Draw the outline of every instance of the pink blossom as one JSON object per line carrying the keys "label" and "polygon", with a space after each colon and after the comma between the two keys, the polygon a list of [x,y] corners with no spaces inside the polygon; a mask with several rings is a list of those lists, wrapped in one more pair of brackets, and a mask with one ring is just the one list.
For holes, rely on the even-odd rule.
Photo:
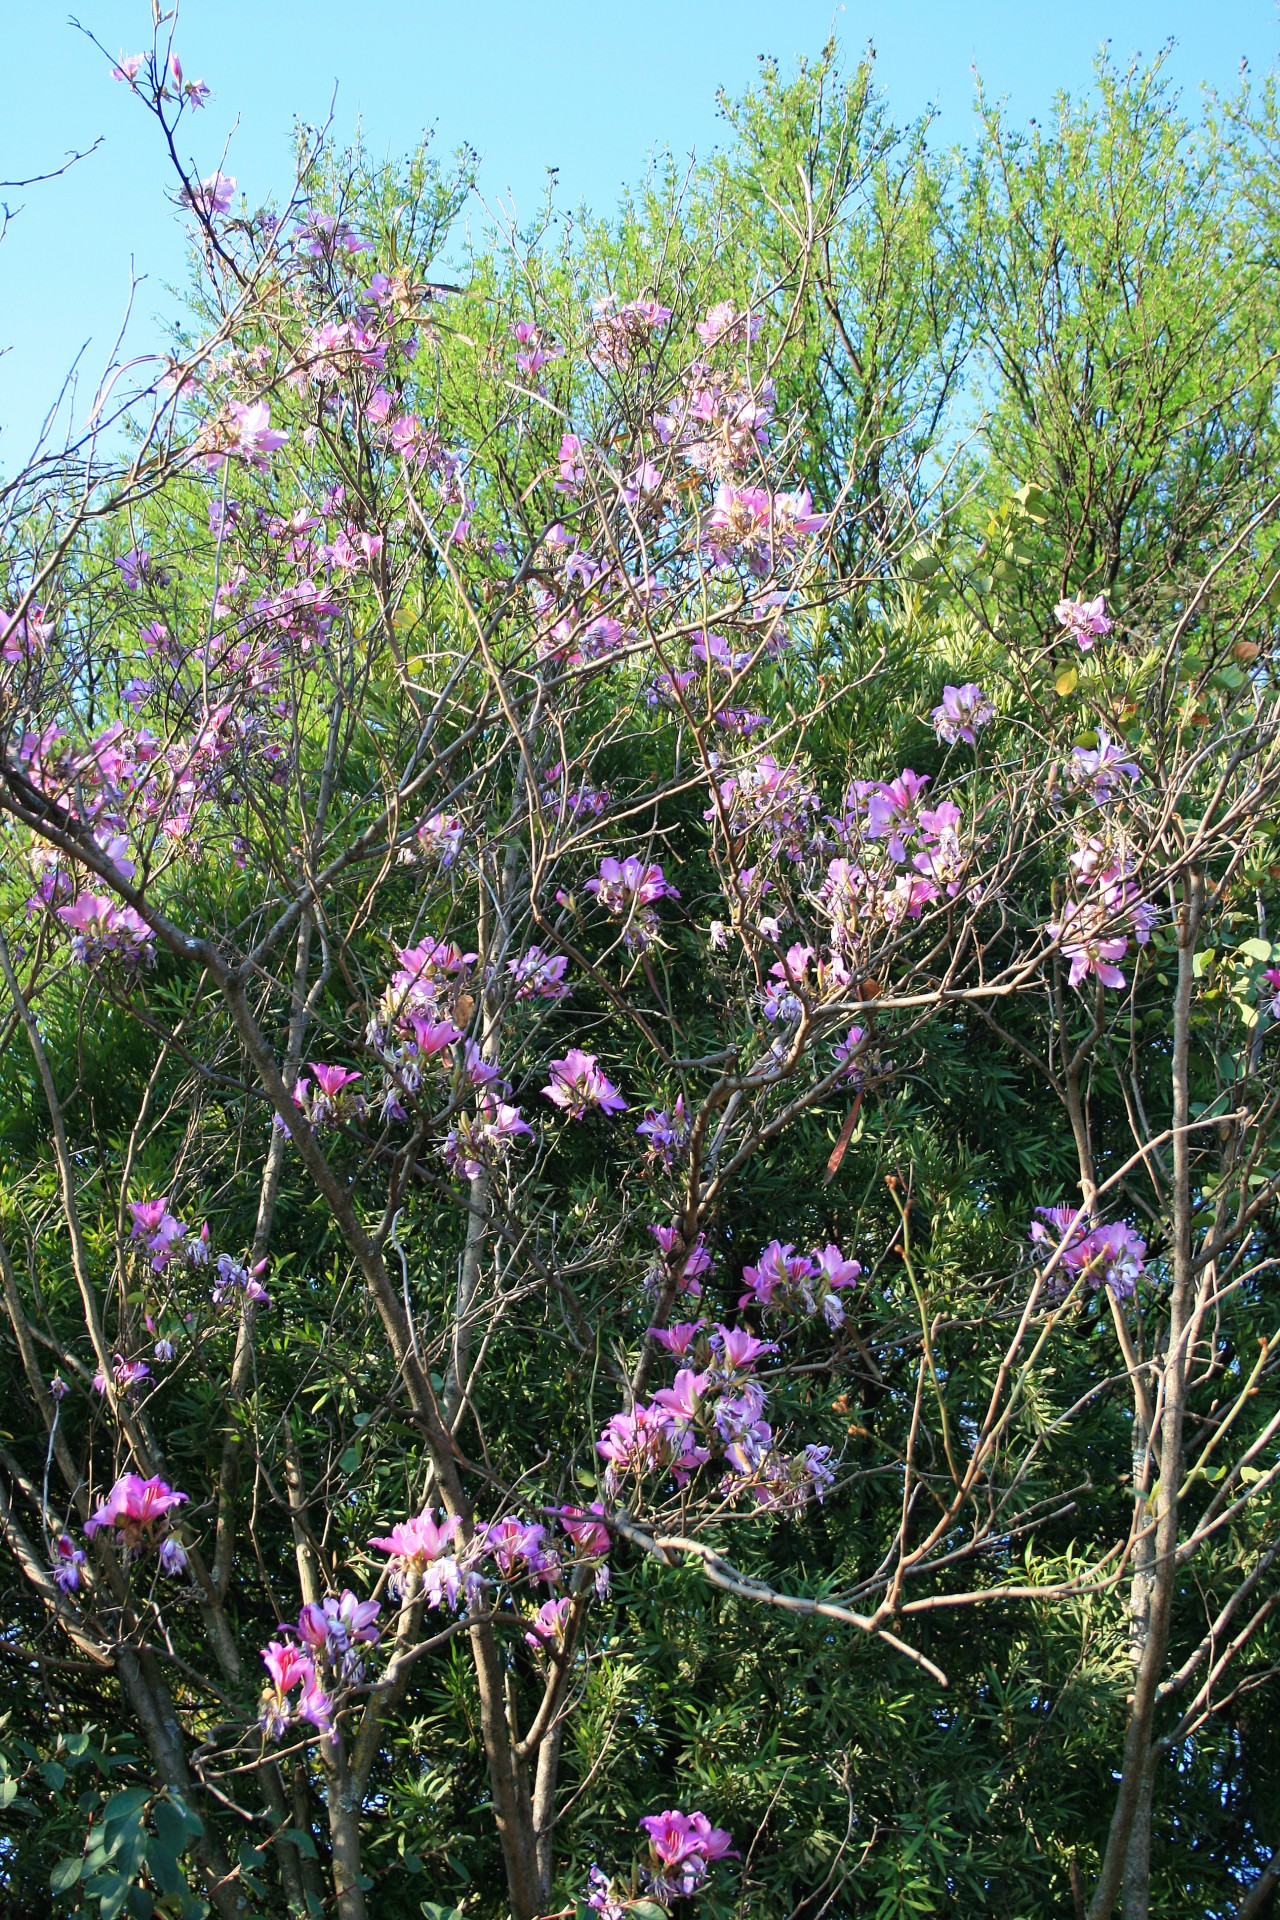
{"label": "pink blossom", "polygon": [[572,990],[563,983],[569,960],[564,956],[547,956],[540,947],[534,945],[518,958],[508,961],[507,968],[512,975],[516,999],[524,999],[533,997],[556,1000],[566,997]]}
{"label": "pink blossom", "polygon": [[1069,961],[1069,985],[1076,987],[1092,972],[1104,986],[1124,987],[1126,977],[1115,963],[1124,958],[1128,948],[1127,934],[1114,931],[1114,915],[1102,901],[1089,900],[1084,902],[1068,901],[1059,921],[1049,924],[1046,930],[1060,945],[1062,953]]}
{"label": "pink blossom", "polygon": [[181,196],[185,203],[208,218],[227,213],[236,188],[236,179],[216,171],[213,175],[191,187],[184,187]]}
{"label": "pink blossom", "polygon": [[938,737],[950,745],[962,740],[971,745],[975,744],[977,732],[995,718],[995,709],[977,683],[966,683],[959,687],[948,685],[944,687],[941,704],[932,711],[931,719]]}
{"label": "pink blossom", "polygon": [[536,1650],[543,1650],[550,1644],[562,1645],[569,1612],[572,1603],[570,1598],[566,1596],[558,1599],[550,1599],[543,1602],[524,1637],[527,1643]]}
{"label": "pink blossom", "polygon": [[1113,622],[1105,612],[1105,593],[1099,593],[1093,600],[1085,601],[1079,598],[1059,600],[1055,608],[1055,616],[1060,626],[1074,639],[1081,650],[1091,650],[1097,639],[1103,637],[1112,630]]}
{"label": "pink blossom", "polygon": [[80,1587],[83,1577],[81,1571],[87,1561],[85,1552],[75,1546],[70,1536],[65,1533],[59,1536],[55,1544],[57,1559],[54,1564],[53,1575],[55,1583],[64,1594],[74,1592]]}
{"label": "pink blossom", "polygon": [[581,1119],[593,1106],[610,1115],[627,1109],[627,1104],[620,1096],[617,1089],[600,1070],[597,1056],[572,1047],[565,1057],[550,1061],[551,1082],[540,1091],[572,1119]]}
{"label": "pink blossom", "polygon": [[127,1548],[134,1549],[141,1545],[144,1533],[148,1534],[160,1524],[171,1509],[187,1500],[188,1495],[172,1488],[159,1476],[144,1480],[134,1473],[126,1473],[117,1480],[111,1491],[85,1523],[84,1530],[87,1536],[105,1527],[113,1527],[118,1530]]}
{"label": "pink blossom", "polygon": [[601,1502],[595,1501],[586,1510],[573,1506],[562,1506],[553,1510],[576,1549],[593,1557],[607,1554],[611,1545],[611,1535],[602,1520],[605,1510]]}

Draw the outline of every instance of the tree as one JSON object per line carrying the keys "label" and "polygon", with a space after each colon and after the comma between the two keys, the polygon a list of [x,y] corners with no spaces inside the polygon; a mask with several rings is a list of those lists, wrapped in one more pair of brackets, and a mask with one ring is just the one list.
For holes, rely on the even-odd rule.
{"label": "tree", "polygon": [[[662,170],[613,223],[490,236],[458,270],[440,264],[470,179],[421,152],[397,168],[309,139],[287,208],[249,211],[228,176],[179,173],[197,285],[164,377],[129,389],[113,369],[88,435],[45,450],[4,486],[3,1278],[10,1429],[0,1450],[0,1513],[11,1605],[6,1874],[16,1909],[204,1913],[655,1913],[696,1897],[707,1915],[1122,1911],[1260,1909],[1275,1878],[1268,1797],[1278,1514],[1274,1339],[1277,708],[1271,318],[1239,209],[1268,152],[1244,101],[1217,145],[1182,120],[1158,73],[1102,74],[1096,104],[1062,103],[1058,141],[1015,138],[990,114],[976,152],[944,163],[828,53],[733,108],[734,147],[690,180]],[[162,22],[154,51],[117,69],[166,140],[206,91],[183,76]]]}

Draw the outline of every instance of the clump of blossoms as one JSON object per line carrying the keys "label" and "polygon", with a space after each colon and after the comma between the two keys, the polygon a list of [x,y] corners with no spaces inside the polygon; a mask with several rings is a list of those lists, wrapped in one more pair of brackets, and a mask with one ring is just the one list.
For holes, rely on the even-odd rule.
{"label": "clump of blossoms", "polygon": [[[1067,899],[1059,915],[1046,929],[1069,962],[1069,984],[1079,987],[1091,973],[1105,987],[1124,987],[1125,976],[1118,964],[1127,953],[1131,936],[1140,947],[1147,944],[1159,914],[1155,905],[1144,899],[1133,875],[1137,865],[1121,831],[1109,818],[1103,830],[1089,835],[1077,829],[1077,845],[1069,857],[1074,895]],[[1140,772],[1134,763],[1121,761],[1118,749],[1102,734],[1096,749],[1075,749],[1075,761],[1083,767],[1076,784],[1087,788],[1093,799],[1104,802],[1114,796],[1117,775],[1136,781]]]}
{"label": "clump of blossoms", "polygon": [[810,491],[772,493],[758,486],[739,486],[724,480],[716,489],[704,545],[711,565],[726,570],[741,562],[758,578],[772,574],[784,560],[793,557],[803,541],[822,532],[831,516],[814,511]]}
{"label": "clump of blossoms", "polygon": [[369,1546],[388,1556],[390,1570],[389,1589],[398,1597],[415,1588],[429,1607],[437,1608],[446,1602],[456,1607],[462,1587],[462,1572],[452,1549],[461,1522],[455,1517],[437,1519],[433,1510],[429,1507],[412,1519],[396,1524],[389,1535],[370,1539]]}
{"label": "clump of blossoms", "polygon": [[147,1549],[155,1549],[163,1571],[173,1577],[185,1571],[187,1559],[180,1541],[172,1532],[171,1511],[189,1498],[157,1475],[146,1480],[133,1473],[124,1473],[84,1524],[86,1538],[100,1531],[113,1530],[127,1559],[139,1558]]}
{"label": "clump of blossoms", "polygon": [[89,967],[110,958],[130,967],[151,963],[154,958],[154,934],[133,908],[120,905],[107,897],[85,891],[70,904],[56,908],[57,917],[69,931],[71,956],[77,964]]}
{"label": "clump of blossoms", "polygon": [[932,710],[931,719],[936,735],[948,745],[963,741],[971,745],[976,744],[976,733],[995,719],[995,708],[977,683],[966,683],[960,687],[945,685],[941,703]]}
{"label": "clump of blossoms", "polygon": [[1146,1241],[1133,1229],[1119,1221],[1089,1229],[1084,1227],[1078,1207],[1061,1206],[1035,1209],[1038,1216],[1028,1231],[1031,1244],[1048,1258],[1058,1253],[1058,1263],[1048,1282],[1049,1293],[1061,1298],[1076,1279],[1082,1279],[1095,1290],[1104,1286],[1118,1299],[1130,1298],[1146,1269]]}
{"label": "clump of blossoms", "polygon": [[743,1328],[717,1325],[708,1335],[700,1322],[651,1331],[656,1341],[678,1357],[692,1357],[698,1365],[678,1368],[672,1387],[657,1389],[649,1404],[639,1401],[609,1418],[595,1449],[605,1464],[604,1487],[612,1497],[625,1479],[669,1479],[682,1488],[702,1468],[718,1460],[725,1470],[720,1491],[730,1499],[744,1493],[767,1512],[798,1511],[812,1499],[821,1500],[835,1478],[829,1448],[809,1445],[794,1457],[783,1452],[765,1415],[767,1392],[752,1372],[759,1357],[775,1350]]}
{"label": "clump of blossoms", "polygon": [[585,883],[584,891],[594,895],[602,907],[613,917],[624,921],[624,944],[642,950],[652,945],[657,935],[658,920],[652,904],[663,898],[679,898],[679,890],[666,880],[660,864],[647,864],[634,855],[620,861],[611,856],[601,858],[599,874]]}
{"label": "clump of blossoms", "polygon": [[711,1863],[733,1853],[732,1836],[724,1829],[714,1827],[700,1811],[689,1815],[670,1809],[655,1815],[643,1817],[638,1824],[649,1838],[648,1884],[659,1899],[685,1898],[697,1893]]}
{"label": "clump of blossoms", "polygon": [[581,1119],[594,1108],[608,1116],[626,1110],[627,1103],[599,1066],[597,1056],[571,1047],[564,1058],[550,1060],[551,1081],[540,1091],[571,1119]]}
{"label": "clump of blossoms", "polygon": [[[259,1709],[259,1723],[267,1737],[274,1742],[281,1739],[294,1718],[305,1720],[323,1734],[329,1734],[332,1726],[332,1702],[322,1686],[312,1659],[292,1642],[272,1640],[263,1651],[261,1657],[270,1677],[270,1684],[263,1689]],[[296,1687],[302,1689],[295,1703],[291,1697]]]}
{"label": "clump of blossoms", "polygon": [[793,1246],[774,1240],[762,1251],[756,1264],[744,1266],[743,1277],[748,1289],[740,1296],[739,1306],[756,1305],[773,1314],[810,1319],[820,1316],[833,1330],[843,1326],[845,1314],[839,1292],[855,1285],[863,1273],[859,1261],[846,1258],[838,1246],[832,1244],[805,1254],[798,1254]]}
{"label": "clump of blossoms", "polygon": [[[701,1889],[711,1864],[735,1853],[729,1831],[713,1826],[700,1810],[687,1815],[679,1810],[669,1809],[641,1819],[638,1824],[648,1839],[647,1857],[640,1867],[640,1883],[656,1900],[664,1902],[695,1896]],[[634,1872],[629,1882],[608,1875],[595,1863],[590,1867],[584,1904],[602,1920],[624,1920],[637,1904],[638,1886]]]}

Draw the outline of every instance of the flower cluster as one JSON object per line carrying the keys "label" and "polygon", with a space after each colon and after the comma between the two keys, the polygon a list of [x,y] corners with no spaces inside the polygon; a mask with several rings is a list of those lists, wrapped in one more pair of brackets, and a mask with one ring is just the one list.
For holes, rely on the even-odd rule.
{"label": "flower cluster", "polygon": [[1028,1232],[1032,1244],[1048,1258],[1058,1252],[1058,1264],[1049,1278],[1049,1291],[1060,1298],[1078,1278],[1096,1290],[1105,1285],[1117,1299],[1131,1297],[1146,1268],[1146,1243],[1136,1231],[1120,1221],[1087,1229],[1079,1217],[1081,1210],[1067,1206],[1036,1208],[1037,1217]]}
{"label": "flower cluster", "polygon": [[697,1891],[711,1863],[734,1852],[731,1835],[724,1829],[712,1826],[704,1814],[698,1811],[688,1815],[676,1810],[666,1810],[658,1814],[644,1817],[638,1823],[648,1837],[650,1862],[648,1872],[649,1884],[659,1899],[688,1897]]}
{"label": "flower cluster", "polygon": [[678,889],[665,879],[662,867],[657,864],[647,864],[634,855],[620,861],[610,855],[601,858],[598,875],[587,881],[584,890],[596,897],[600,905],[613,917],[624,921],[624,944],[642,950],[652,945],[656,937],[658,921],[652,903],[665,897],[679,899]]}
{"label": "flower cluster", "polygon": [[683,1488],[699,1469],[718,1459],[726,1470],[720,1485],[728,1498],[745,1491],[765,1511],[799,1511],[811,1498],[821,1499],[835,1478],[829,1448],[813,1445],[790,1457],[779,1447],[765,1412],[767,1392],[752,1372],[759,1357],[775,1350],[742,1328],[716,1325],[709,1333],[699,1321],[651,1331],[656,1341],[678,1357],[693,1358],[695,1366],[678,1368],[672,1387],[657,1390],[648,1404],[639,1401],[609,1418],[595,1449],[605,1463],[604,1486],[613,1496],[624,1479],[669,1478]]}
{"label": "flower cluster", "polygon": [[188,1558],[168,1516],[175,1507],[187,1501],[188,1496],[157,1476],[145,1480],[133,1473],[124,1473],[84,1524],[85,1537],[92,1537],[96,1532],[113,1529],[127,1559],[138,1558],[146,1549],[155,1547],[162,1572],[174,1577],[185,1571]]}
{"label": "flower cluster", "polygon": [[617,1089],[599,1067],[597,1056],[571,1047],[564,1058],[550,1060],[551,1081],[540,1091],[571,1119],[581,1119],[593,1108],[609,1116],[626,1110],[627,1102],[621,1098]]}
{"label": "flower cluster", "polygon": [[838,1247],[832,1244],[805,1255],[797,1253],[792,1245],[773,1241],[762,1251],[756,1264],[743,1267],[743,1278],[748,1288],[740,1297],[739,1306],[757,1305],[772,1313],[810,1319],[820,1316],[834,1330],[844,1325],[845,1311],[839,1296],[841,1290],[856,1285],[863,1271],[859,1261],[846,1258]]}

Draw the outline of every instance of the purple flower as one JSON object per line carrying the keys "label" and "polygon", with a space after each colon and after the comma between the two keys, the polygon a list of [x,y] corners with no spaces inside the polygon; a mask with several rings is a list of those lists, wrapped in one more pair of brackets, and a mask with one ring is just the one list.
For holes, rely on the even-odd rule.
{"label": "purple flower", "polygon": [[1122,758],[1124,749],[1110,738],[1104,730],[1100,730],[1096,748],[1075,747],[1066,768],[1067,777],[1074,786],[1088,790],[1092,798],[1100,803],[1106,803],[1122,790],[1120,782],[1121,775],[1135,786],[1141,779],[1141,770],[1135,762]]}
{"label": "purple flower", "polygon": [[236,179],[216,171],[210,177],[182,190],[181,197],[186,204],[208,218],[228,212],[236,187]]}
{"label": "purple flower", "polygon": [[1097,639],[1103,637],[1112,630],[1113,623],[1105,611],[1105,594],[1099,593],[1093,600],[1083,601],[1078,596],[1073,600],[1061,599],[1055,607],[1055,616],[1060,626],[1074,639],[1081,650],[1091,650]]}
{"label": "purple flower", "polygon": [[695,1891],[704,1877],[709,1863],[733,1852],[731,1836],[725,1829],[713,1828],[701,1811],[687,1815],[675,1810],[667,1810],[656,1815],[643,1817],[638,1823],[648,1836],[651,1860],[650,1882],[660,1898],[687,1897]]}
{"label": "purple flower", "polygon": [[597,1056],[571,1047],[565,1057],[550,1061],[551,1083],[540,1090],[572,1119],[582,1118],[590,1108],[597,1107],[607,1115],[626,1110],[627,1103],[619,1096],[617,1089],[599,1069]]}
{"label": "purple flower", "polygon": [[1124,957],[1128,948],[1127,934],[1114,931],[1115,916],[1102,901],[1090,900],[1083,902],[1067,902],[1059,921],[1048,925],[1046,931],[1059,943],[1062,953],[1069,961],[1069,985],[1076,987],[1092,972],[1104,986],[1124,987],[1126,977],[1115,963]]}
{"label": "purple flower", "polygon": [[524,999],[534,997],[556,1000],[566,997],[572,990],[563,983],[568,964],[567,956],[547,956],[537,945],[530,947],[524,954],[508,962],[506,967],[512,976],[516,999]]}
{"label": "purple flower", "polygon": [[944,687],[941,704],[932,711],[931,718],[935,731],[940,739],[949,744],[962,740],[975,745],[976,732],[995,718],[995,710],[990,701],[976,683],[966,683],[959,687],[948,685]]}
{"label": "purple flower", "polygon": [[113,957],[132,967],[153,957],[154,933],[131,907],[117,905],[108,897],[84,892],[70,905],[56,908],[57,917],[71,930],[70,948],[73,959],[79,964],[88,966],[108,957]]}
{"label": "purple flower", "polygon": [[86,1556],[83,1550],[77,1548],[68,1534],[61,1534],[55,1543],[57,1558],[54,1564],[53,1575],[55,1583],[64,1594],[70,1594],[80,1587],[82,1579],[81,1568],[85,1565]]}
{"label": "purple flower", "polygon": [[558,1599],[549,1599],[542,1603],[531,1624],[531,1629],[524,1637],[527,1643],[537,1651],[545,1650],[549,1645],[562,1645],[569,1611],[572,1603],[570,1598],[566,1596]]}
{"label": "purple flower", "polygon": [[1028,1235],[1033,1245],[1050,1255],[1059,1250],[1059,1268],[1049,1279],[1050,1292],[1059,1296],[1067,1290],[1070,1275],[1082,1277],[1094,1290],[1105,1285],[1117,1299],[1133,1296],[1137,1281],[1145,1271],[1146,1244],[1142,1236],[1122,1222],[1112,1222],[1086,1231],[1079,1208],[1063,1206],[1035,1209],[1039,1218],[1033,1222]]}

